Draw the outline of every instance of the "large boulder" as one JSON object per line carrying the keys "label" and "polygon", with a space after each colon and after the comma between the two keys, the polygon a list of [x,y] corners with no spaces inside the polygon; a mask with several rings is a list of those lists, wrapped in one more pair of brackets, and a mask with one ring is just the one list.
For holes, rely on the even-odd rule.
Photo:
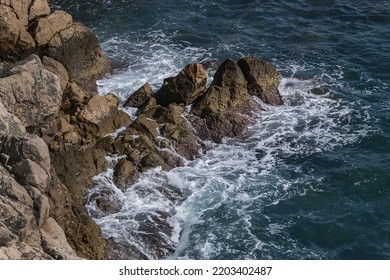
{"label": "large boulder", "polygon": [[64,91],[69,81],[69,76],[66,70],[62,64],[55,60],[49,57],[45,56],[44,56],[42,60],[42,63],[45,69],[51,72],[59,77],[62,91]]}
{"label": "large boulder", "polygon": [[228,59],[220,66],[216,72],[211,86],[208,90],[195,104],[191,112],[196,115],[204,117],[211,113],[212,114],[220,114],[228,111],[240,113],[247,113],[252,109],[256,107],[251,97],[248,93],[247,86],[247,82],[239,66],[235,61]]}
{"label": "large boulder", "polygon": [[57,114],[60,107],[62,96],[62,92],[60,82],[58,76],[44,69],[40,57],[33,55],[9,68],[3,69],[0,73],[0,100],[6,109],[16,115],[25,127],[34,127],[40,125],[49,117]]}
{"label": "large boulder", "polygon": [[145,83],[145,84],[132,94],[127,100],[124,105],[126,107],[132,107],[139,108],[154,95],[152,89],[148,83]]}
{"label": "large boulder", "polygon": [[212,84],[205,94],[199,98],[193,107],[191,113],[196,116],[191,118],[192,124],[198,132],[198,136],[204,140],[211,140],[215,142],[220,143],[224,137],[234,137],[240,134],[244,131],[250,120],[244,116],[251,113],[257,106],[248,92],[247,87],[247,82],[239,66],[235,61],[228,59],[219,67],[215,74]]}
{"label": "large boulder", "polygon": [[73,20],[71,15],[63,11],[56,11],[45,17],[42,17],[37,20],[36,26],[33,33],[35,41],[39,47],[43,47],[47,45],[52,38],[58,33],[63,30],[67,29],[73,25]]}
{"label": "large boulder", "polygon": [[129,116],[122,111],[118,109],[119,100],[114,94],[109,94],[104,96],[96,95],[91,98],[87,104],[79,114],[77,114],[78,121],[78,125],[90,136],[88,137],[98,138],[102,137],[114,131],[119,128],[129,125],[131,122]]}
{"label": "large boulder", "polygon": [[33,0],[29,7],[28,19],[30,22],[36,19],[46,15],[50,14],[50,8],[47,0]]}
{"label": "large boulder", "polygon": [[201,64],[189,64],[175,77],[165,79],[163,85],[159,91],[157,91],[154,97],[156,98],[158,104],[167,107],[169,104],[174,103],[188,105],[194,102],[198,97],[202,95],[206,88],[207,78],[206,73]]}
{"label": "large boulder", "polygon": [[94,34],[89,29],[83,25],[78,23],[74,23],[67,28],[61,30],[54,35],[47,44],[47,46],[44,50],[44,54],[55,59],[65,67],[71,79],[80,85],[82,88],[95,91],[96,87],[95,81],[101,78],[111,69],[111,65],[102,52],[99,47],[98,41]]}
{"label": "large boulder", "polygon": [[275,69],[272,65],[262,60],[258,60],[253,57],[244,57],[238,61],[238,65],[239,65],[248,83],[248,90],[249,94],[257,97],[267,104],[274,105],[282,105],[283,102],[278,90],[280,75]]}
{"label": "large boulder", "polygon": [[[0,49],[0,58],[13,61],[17,59],[23,58],[30,54],[34,52],[35,48],[35,43],[31,35],[26,31],[27,23],[25,24],[23,19],[21,19],[15,9],[8,5],[4,4],[4,2],[8,2],[3,0],[0,5],[0,42],[1,40]],[[12,1],[16,3],[22,4],[23,1],[18,2],[16,1]],[[22,13],[21,9],[19,13]]]}

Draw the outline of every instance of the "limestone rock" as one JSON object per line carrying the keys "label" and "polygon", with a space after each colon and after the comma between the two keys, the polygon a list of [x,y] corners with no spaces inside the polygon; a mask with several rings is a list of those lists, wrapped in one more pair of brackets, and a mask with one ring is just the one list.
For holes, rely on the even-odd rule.
{"label": "limestone rock", "polygon": [[32,0],[4,0],[0,3],[4,4],[3,3],[8,5],[13,8],[13,9],[17,15],[18,18],[21,22],[23,26],[27,27],[28,23],[28,14],[29,8],[31,4]]}
{"label": "limestone rock", "polygon": [[42,123],[45,119],[58,113],[62,96],[59,77],[43,68],[41,61],[37,56],[33,55],[27,59],[16,64],[12,67],[4,70],[0,73],[0,101],[8,111],[12,111],[20,120],[25,127],[32,127],[37,126]]}
{"label": "limestone rock", "polygon": [[72,16],[67,13],[63,11],[56,11],[45,17],[38,19],[36,28],[34,30],[34,38],[37,43],[39,47],[47,45],[52,38],[59,32],[68,28],[72,26],[73,22]]}
{"label": "limestone rock", "polygon": [[109,133],[110,133],[121,127],[129,125],[131,122],[130,118],[123,112],[118,109],[119,100],[114,94],[109,94],[104,96],[95,95],[90,99],[88,103],[85,107],[77,116],[78,119],[83,130],[89,134],[95,137],[102,137]]}
{"label": "limestone rock", "polygon": [[40,231],[42,238],[42,246],[45,251],[46,252],[55,259],[59,259],[63,260],[68,259],[78,259],[78,258],[75,252],[67,242],[64,232],[62,229],[53,218],[48,218],[45,222]]}
{"label": "limestone rock", "polygon": [[42,194],[37,188],[26,186],[26,189],[33,200],[34,202],[34,209],[36,212],[36,220],[39,228],[42,228],[43,225],[49,217],[50,213],[50,208],[49,201],[48,197]]}
{"label": "limestone rock", "polygon": [[207,75],[201,64],[189,64],[175,77],[165,79],[163,85],[159,91],[154,96],[159,104],[166,107],[170,104],[173,103],[188,105],[194,102],[197,98],[203,94],[207,81]]}
{"label": "limestone rock", "polygon": [[54,206],[53,212],[53,216],[61,227],[63,228],[69,243],[73,249],[77,252],[78,256],[89,259],[103,259],[106,245],[99,228],[85,210],[85,189],[92,186],[92,177],[100,173],[107,168],[107,164],[104,158],[108,153],[100,148],[96,141],[92,141],[87,145],[83,146],[66,144],[52,151],[53,163],[54,172],[58,175],[58,180],[49,189],[49,194]]}
{"label": "limestone rock", "polygon": [[162,107],[157,110],[155,117],[162,127],[161,130],[161,134],[170,144],[166,147],[174,148],[176,152],[185,158],[189,160],[193,159],[199,153],[200,147],[198,143],[195,135],[188,122],[182,115],[184,111],[184,108],[173,103],[168,106],[168,108],[164,108]]}
{"label": "limestone rock", "polygon": [[0,129],[1,133],[10,135],[10,134],[14,135],[15,134],[22,134],[26,132],[25,128],[20,121],[15,115],[9,113],[0,101]]}
{"label": "limestone rock", "polygon": [[35,42],[31,35],[26,30],[22,29],[20,29],[20,34],[17,42],[15,46],[15,51],[19,54],[15,57],[20,58],[25,58],[34,53],[36,46]]}
{"label": "limestone rock", "polygon": [[11,172],[15,175],[18,182],[24,185],[30,185],[35,187],[39,189],[40,191],[45,192],[47,187],[49,176],[38,164],[29,159],[24,159],[16,164],[13,168]]}
{"label": "limestone rock", "polygon": [[96,90],[96,86],[95,81],[103,76],[111,69],[111,65],[102,52],[99,47],[97,39],[90,30],[83,25],[78,23],[75,23],[69,27],[58,32],[48,43],[44,51],[44,54],[55,59],[64,65],[69,75],[69,77],[84,89]]}
{"label": "limestone rock", "polygon": [[219,114],[227,111],[241,113],[246,113],[255,107],[255,105],[247,90],[247,83],[241,70],[237,63],[231,60],[226,60],[218,69],[214,76],[214,79],[211,86],[208,90],[195,104],[191,112],[196,115],[203,116],[203,117],[211,113],[214,114]]}
{"label": "limestone rock", "polygon": [[45,69],[51,72],[59,77],[62,91],[64,91],[67,85],[69,80],[69,76],[66,70],[62,64],[55,60],[49,57],[45,56],[44,56],[42,60],[43,65]]}
{"label": "limestone rock", "polygon": [[155,98],[153,97],[151,97],[141,106],[138,112],[138,115],[143,115],[149,118],[152,118],[155,113],[157,109],[157,102]]}
{"label": "limestone rock", "polygon": [[13,167],[14,166],[23,160],[30,160],[38,165],[48,174],[50,174],[50,157],[47,145],[42,139],[35,135],[31,134],[26,134],[22,135],[0,135],[0,152],[9,156],[8,162],[7,164]]}
{"label": "limestone rock", "polygon": [[2,3],[0,6],[0,38],[2,43],[0,45],[0,57],[5,59],[12,60],[24,58],[33,53],[35,49],[35,42],[30,34],[26,31],[27,25],[27,19],[21,17],[19,13],[24,13],[24,8],[29,8],[24,6],[23,1],[18,1],[20,2],[13,1],[17,9],[11,7]]}
{"label": "limestone rock", "polygon": [[124,106],[127,107],[133,107],[140,108],[147,100],[153,96],[153,92],[152,89],[148,83],[146,83],[140,88],[131,95],[127,100]]}
{"label": "limestone rock", "polygon": [[260,61],[252,57],[244,57],[237,62],[243,72],[248,83],[248,90],[250,94],[256,96],[261,99],[264,103],[272,105],[282,105],[283,102],[279,93],[278,89],[280,74],[276,71],[274,67],[265,61]]}
{"label": "limestone rock", "polygon": [[151,137],[151,139],[155,139],[159,136],[158,125],[156,121],[152,119],[146,118],[145,116],[141,115],[139,115],[135,122],[131,126],[141,132],[141,134]]}
{"label": "limestone rock", "polygon": [[0,48],[0,57],[3,58],[11,57],[15,55],[14,48],[18,40],[19,35],[22,27],[19,21],[17,16],[12,9],[8,6],[0,5],[0,43],[1,41]]}
{"label": "limestone rock", "polygon": [[51,14],[50,13],[50,8],[47,0],[33,0],[32,4],[29,7],[28,16],[28,20],[30,21],[34,20],[39,17],[40,17]]}

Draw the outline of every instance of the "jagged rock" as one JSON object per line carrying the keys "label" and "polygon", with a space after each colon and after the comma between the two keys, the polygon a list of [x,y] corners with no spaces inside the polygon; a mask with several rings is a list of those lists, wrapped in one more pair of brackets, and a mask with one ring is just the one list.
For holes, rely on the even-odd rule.
{"label": "jagged rock", "polygon": [[18,163],[14,165],[11,171],[13,175],[15,175],[17,181],[23,185],[30,185],[38,188],[41,192],[45,192],[48,184],[49,176],[38,164],[29,159],[23,159]]}
{"label": "jagged rock", "polygon": [[143,115],[139,115],[132,125],[132,127],[136,129],[141,132],[141,134],[149,136],[152,139],[156,139],[159,135],[158,125],[156,121],[152,119],[147,118]]}
{"label": "jagged rock", "polygon": [[53,216],[61,227],[64,229],[68,242],[80,257],[91,259],[103,259],[106,245],[99,228],[85,210],[85,193],[86,189],[92,186],[92,177],[100,173],[108,167],[105,158],[108,152],[101,148],[96,141],[92,141],[87,145],[83,146],[66,144],[51,152],[53,160],[53,166],[60,182],[57,182],[50,187],[49,194],[55,208],[53,211]]}
{"label": "jagged rock", "polygon": [[80,126],[87,134],[87,136],[94,138],[98,137],[102,137],[112,132],[121,127],[128,126],[131,122],[130,118],[122,111],[118,109],[119,100],[114,94],[110,94],[103,96],[95,95],[90,99],[88,103],[84,108],[77,116],[78,121]]}
{"label": "jagged rock", "polygon": [[36,19],[37,18],[50,14],[50,8],[47,0],[33,0],[33,1],[29,7],[28,15],[28,19],[30,22]]}
{"label": "jagged rock", "polygon": [[9,113],[0,101],[0,132],[7,135],[13,134],[11,135],[18,134],[22,134],[26,132],[25,128],[20,121],[15,115]]}
{"label": "jagged rock", "polygon": [[0,135],[0,152],[9,156],[7,164],[13,167],[14,166],[23,160],[27,160],[28,159],[34,162],[38,165],[48,174],[50,174],[50,157],[47,145],[42,139],[35,135],[29,134],[24,134],[22,135]]}
{"label": "jagged rock", "polygon": [[42,60],[42,63],[45,69],[51,72],[59,77],[62,91],[64,91],[68,83],[69,79],[68,73],[67,72],[63,65],[57,61],[49,57],[45,56],[44,56]]}
{"label": "jagged rock", "polygon": [[279,93],[278,89],[280,74],[276,71],[274,67],[265,61],[261,60],[261,62],[253,57],[244,57],[238,61],[238,65],[239,65],[248,83],[248,92],[252,95],[256,96],[261,99],[264,103],[272,105],[282,105],[283,102]]}
{"label": "jagged rock", "polygon": [[224,137],[235,137],[244,131],[250,120],[242,114],[248,114],[258,106],[252,99],[247,90],[247,82],[240,68],[237,63],[231,60],[226,60],[218,69],[215,74],[213,82],[211,86],[203,96],[199,98],[193,107],[191,113],[205,120],[201,121],[197,118],[190,118],[195,129],[199,131],[198,136],[204,140],[212,140],[215,142],[220,143]]}
{"label": "jagged rock", "polygon": [[48,197],[42,194],[37,188],[27,186],[25,187],[33,201],[34,201],[34,209],[36,212],[36,220],[39,228],[42,228],[43,225],[49,217],[50,213],[50,208],[49,201]]}
{"label": "jagged rock", "polygon": [[82,140],[82,138],[76,126],[70,124],[70,120],[65,117],[63,117],[57,120],[57,133],[54,139],[56,141],[61,143],[80,144]]}
{"label": "jagged rock", "polygon": [[189,123],[182,115],[184,111],[184,107],[172,103],[167,108],[161,107],[157,110],[154,117],[162,126],[161,130],[161,134],[165,139],[169,141],[169,145],[166,146],[169,148],[174,148],[176,152],[185,158],[189,160],[193,159],[199,152],[200,146],[197,142],[196,136],[190,127]]}
{"label": "jagged rock", "polygon": [[63,98],[61,106],[61,110],[67,115],[74,116],[80,113],[81,110],[84,109],[85,105],[87,105],[89,101],[93,96],[86,91],[81,88],[75,83],[69,82],[71,83],[68,83],[64,91]]}
{"label": "jagged rock", "polygon": [[124,105],[126,107],[132,107],[139,108],[154,95],[152,89],[148,83],[145,83],[145,84],[132,94],[127,100]]}
{"label": "jagged rock", "polygon": [[28,16],[29,8],[31,4],[32,0],[1,0],[1,4],[3,4],[7,5],[13,9],[16,14],[22,25],[27,27],[28,23]]}
{"label": "jagged rock", "polygon": [[[47,236],[47,223],[52,224],[56,222],[49,216],[49,202],[47,197],[33,187],[24,187],[17,183],[12,176],[10,176],[4,168],[0,164],[0,259],[51,259],[56,256],[61,254],[64,246],[70,249],[68,253],[64,258],[69,259],[73,259],[77,258],[76,254],[69,246],[62,230],[57,227],[56,241],[52,238],[49,240]],[[47,246],[48,240],[51,241],[52,246]]]}
{"label": "jagged rock", "polygon": [[35,217],[34,203],[24,188],[13,179],[4,168],[0,164],[0,224],[1,238],[0,251],[0,259],[46,259],[50,258],[41,247],[41,236],[39,232],[39,225]]}
{"label": "jagged rock", "polygon": [[58,113],[62,96],[59,77],[43,68],[41,61],[38,56],[32,55],[28,59],[24,60],[10,68],[3,70],[0,74],[0,101],[8,111],[12,111],[20,120],[25,127],[33,127],[43,123],[45,119]]}
{"label": "jagged rock", "polygon": [[201,64],[189,64],[175,77],[165,79],[163,85],[160,90],[158,90],[154,96],[159,104],[166,107],[170,104],[173,103],[188,105],[194,102],[198,97],[202,95],[205,90],[206,85],[207,81],[207,75]]}
{"label": "jagged rock", "polygon": [[63,64],[67,71],[70,78],[83,88],[95,91],[96,87],[95,81],[103,76],[111,69],[111,65],[102,52],[99,47],[97,39],[90,30],[83,25],[78,23],[76,23],[67,28],[62,30],[54,35],[54,36],[48,43],[44,51],[44,54],[53,58]]}
{"label": "jagged rock", "polygon": [[155,113],[157,109],[157,102],[155,98],[153,97],[151,97],[141,106],[139,111],[138,114],[139,115],[144,115],[145,117],[152,118]]}
{"label": "jagged rock", "polygon": [[25,26],[18,15],[11,7],[1,4],[0,7],[0,42],[1,40],[0,49],[0,58],[9,60],[13,60],[23,58],[29,55],[34,52],[35,48],[35,42],[30,34],[26,31]]}
{"label": "jagged rock", "polygon": [[114,172],[114,181],[118,188],[124,189],[126,184],[129,179],[129,178],[134,176],[136,171],[134,165],[129,161],[124,158],[123,158],[118,161],[118,162],[115,167]]}
{"label": "jagged rock", "polygon": [[62,229],[53,218],[48,218],[45,222],[40,231],[42,238],[42,247],[49,255],[55,259],[61,259],[59,260],[68,259],[79,259],[74,251],[67,242],[64,232]]}
{"label": "jagged rock", "polygon": [[47,45],[49,42],[57,33],[70,27],[73,25],[73,19],[71,15],[63,11],[55,11],[47,16],[38,19],[36,26],[34,30],[34,38],[40,48],[41,47]]}
{"label": "jagged rock", "polygon": [[237,63],[231,60],[226,60],[218,69],[214,76],[214,78],[211,86],[207,91],[195,104],[191,112],[196,115],[204,117],[210,114],[220,114],[229,111],[231,112],[246,113],[255,108],[255,104],[247,90],[247,83],[243,74]]}

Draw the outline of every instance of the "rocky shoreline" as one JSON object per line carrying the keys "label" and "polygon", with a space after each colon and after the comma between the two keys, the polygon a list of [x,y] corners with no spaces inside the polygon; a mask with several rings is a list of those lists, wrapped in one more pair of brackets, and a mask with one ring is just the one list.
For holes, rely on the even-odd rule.
{"label": "rocky shoreline", "polygon": [[[207,148],[206,141],[220,143],[224,137],[234,137],[242,133],[251,121],[252,112],[261,110],[261,104],[282,105],[282,100],[278,92],[279,74],[269,63],[246,56],[238,61],[227,60],[218,67],[211,85],[207,87],[206,72],[201,64],[189,64],[176,76],[165,79],[161,88],[155,93],[147,83],[129,97],[124,106],[137,108],[137,118],[133,120],[118,108],[120,101],[113,93],[101,96],[96,93],[96,81],[110,71],[111,65],[100,49],[96,37],[82,24],[73,22],[72,16],[62,11],[51,11],[46,0],[0,0],[0,212],[0,259],[121,259],[146,257],[124,243],[113,239],[105,240],[99,228],[85,209],[86,193],[93,185],[92,177],[107,169],[106,156],[117,155],[121,157],[115,167],[114,180],[118,188],[125,189],[135,181],[139,173],[159,166],[166,171],[182,165],[184,159],[191,160]],[[118,210],[108,190],[93,198],[98,212],[92,215],[104,215]],[[149,237],[150,251],[154,251],[156,258],[165,258],[174,248],[160,249],[163,245],[157,234]],[[161,230],[168,236],[171,229],[161,221]]]}

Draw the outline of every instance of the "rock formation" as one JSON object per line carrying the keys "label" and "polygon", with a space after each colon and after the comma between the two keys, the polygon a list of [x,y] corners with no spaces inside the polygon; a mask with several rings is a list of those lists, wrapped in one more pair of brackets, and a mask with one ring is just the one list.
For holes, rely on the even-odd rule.
{"label": "rock formation", "polygon": [[[201,64],[188,64],[177,76],[165,79],[163,85],[155,94],[147,83],[129,97],[124,105],[138,108],[137,118],[133,120],[117,107],[121,101],[113,94],[97,95],[95,81],[110,70],[110,64],[99,48],[97,38],[82,24],[73,22],[72,16],[62,11],[50,11],[47,0],[0,0],[0,245],[0,259],[64,259],[145,258],[146,256],[116,239],[105,240],[96,224],[85,208],[86,194],[93,185],[92,177],[107,169],[106,155],[119,155],[121,159],[115,166],[114,180],[119,188],[124,189],[130,186],[140,173],[156,167],[168,170],[194,158],[207,148],[205,140],[220,143],[226,137],[234,137],[242,133],[251,121],[252,111],[261,109],[261,103],[281,106],[282,100],[278,92],[279,75],[270,64],[251,57],[245,57],[238,61],[227,60],[217,69],[211,86],[207,88],[206,72]],[[146,220],[152,220],[160,226],[160,230],[142,237],[148,245],[148,251],[157,258],[163,258],[174,251],[172,245],[163,240],[173,232],[166,220],[170,213],[161,213],[151,217],[138,217],[150,231],[156,231]],[[98,216],[117,211],[121,206],[116,204],[108,190],[92,198],[99,209]],[[161,191],[169,200],[180,199],[180,192],[168,192],[162,187]]]}
{"label": "rock formation", "polygon": [[[104,157],[107,153],[100,143],[103,136],[130,121],[128,117],[117,109],[118,101],[114,96],[100,97],[94,93],[96,79],[105,74],[110,68],[110,64],[99,49],[96,37],[85,26],[74,22],[69,14],[59,11],[51,12],[47,0],[0,0],[0,193],[1,214],[0,225],[0,259],[71,259],[80,258],[101,259],[105,257],[106,243],[102,237],[99,229],[84,209],[85,188],[92,185],[91,177],[105,169]],[[84,175],[79,177],[78,171]]]}

